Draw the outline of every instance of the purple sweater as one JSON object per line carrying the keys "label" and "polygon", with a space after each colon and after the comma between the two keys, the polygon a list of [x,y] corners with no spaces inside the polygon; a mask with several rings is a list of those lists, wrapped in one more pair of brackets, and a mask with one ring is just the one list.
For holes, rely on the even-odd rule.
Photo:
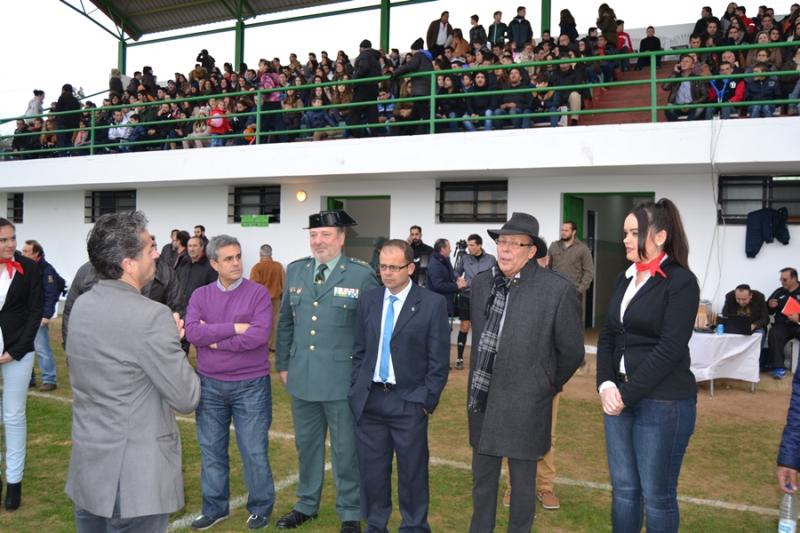
{"label": "purple sweater", "polygon": [[[192,293],[185,317],[185,337],[198,349],[198,372],[204,376],[221,381],[244,381],[269,375],[268,342],[271,331],[273,312],[269,293],[262,285],[243,279],[241,285],[229,292],[222,291],[215,282],[199,288]],[[243,334],[235,334],[234,323],[250,323],[249,329]],[[216,350],[209,347],[214,343],[218,344]]]}

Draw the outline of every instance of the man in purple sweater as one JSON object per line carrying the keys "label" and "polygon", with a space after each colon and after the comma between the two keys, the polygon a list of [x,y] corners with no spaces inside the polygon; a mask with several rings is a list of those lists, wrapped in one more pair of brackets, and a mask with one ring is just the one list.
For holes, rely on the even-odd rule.
{"label": "man in purple sweater", "polygon": [[265,287],[243,278],[240,244],[235,237],[220,235],[211,239],[206,248],[208,258],[219,276],[217,281],[194,290],[188,305],[185,322],[186,337],[198,350],[197,368],[201,382],[201,399],[196,411],[197,433],[202,458],[201,487],[203,498],[202,513],[192,523],[192,529],[208,529],[229,516],[229,469],[228,454],[229,426],[233,421],[249,494],[247,504],[250,515],[247,524],[249,529],[267,528],[275,500],[274,483],[268,459],[268,433],[272,416],[271,387],[269,375],[268,344],[272,322],[271,296]]}

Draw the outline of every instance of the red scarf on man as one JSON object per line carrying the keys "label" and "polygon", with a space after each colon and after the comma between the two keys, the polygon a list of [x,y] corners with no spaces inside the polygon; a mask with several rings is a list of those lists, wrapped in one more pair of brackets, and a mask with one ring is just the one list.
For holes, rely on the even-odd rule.
{"label": "red scarf on man", "polygon": [[0,259],[0,264],[5,264],[10,279],[13,275],[14,270],[18,271],[21,274],[25,274],[22,265],[18,262],[12,259]]}
{"label": "red scarf on man", "polygon": [[646,263],[642,261],[635,263],[637,272],[649,271],[651,276],[651,277],[655,277],[657,273],[666,279],[666,275],[661,268],[661,263],[666,254],[663,250],[657,257],[650,261]]}

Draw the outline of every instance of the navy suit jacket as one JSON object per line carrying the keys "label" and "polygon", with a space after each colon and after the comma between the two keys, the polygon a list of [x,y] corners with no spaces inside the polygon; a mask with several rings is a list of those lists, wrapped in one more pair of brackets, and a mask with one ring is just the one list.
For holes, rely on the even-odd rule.
{"label": "navy suit jacket", "polygon": [[[443,296],[413,284],[395,324],[391,341],[391,354],[398,394],[406,401],[418,403],[430,414],[436,407],[449,375],[450,335],[446,302]],[[358,306],[353,358],[351,385],[348,398],[355,421],[359,420],[368,397],[378,359],[384,293],[385,289],[381,287],[367,291],[361,298]]]}

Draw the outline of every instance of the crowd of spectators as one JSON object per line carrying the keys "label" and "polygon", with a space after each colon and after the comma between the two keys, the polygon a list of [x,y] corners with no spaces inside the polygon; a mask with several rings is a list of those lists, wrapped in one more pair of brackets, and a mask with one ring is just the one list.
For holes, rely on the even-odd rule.
{"label": "crowd of spectators", "polygon": [[[589,88],[577,89],[572,86],[618,80],[622,70],[648,68],[650,59],[640,58],[635,64],[614,55],[636,51],[624,23],[607,3],[599,5],[596,25],[588,28],[586,36],[579,38],[575,19],[567,8],[561,11],[558,37],[545,30],[537,40],[522,5],[507,25],[498,10],[486,29],[477,14],[471,17],[469,31],[451,26],[447,10],[429,24],[425,37],[413,42],[410,53],[376,51],[368,40],[362,41],[354,61],[341,49],[333,59],[326,51],[311,53],[303,64],[293,52],[284,64],[280,58],[260,59],[257,68],[225,62],[221,69],[207,50],[202,50],[188,76],[180,72],[161,84],[149,66],[144,67],[125,83],[119,70],[111,69],[108,96],[99,108],[92,101],[78,102],[69,83],[49,110],[77,112],[42,118],[44,92],[36,90],[25,114],[32,117],[18,122],[12,149],[19,152],[42,148],[59,148],[70,154],[87,154],[92,121],[95,127],[94,145],[106,145],[95,152],[183,149],[265,142],[282,142],[310,138],[320,140],[333,136],[379,136],[428,132],[429,102],[394,102],[399,97],[430,96],[431,87],[427,77],[407,78],[408,73],[497,66],[483,71],[437,76],[437,93],[448,98],[437,98],[436,118],[452,120],[436,124],[437,133],[529,127],[540,122],[554,127],[579,124],[579,112],[597,95]],[[800,71],[800,5],[793,4],[788,15],[777,21],[773,9],[763,6],[750,18],[745,7],[731,2],[720,19],[704,6],[682,56],[665,88],[675,108],[664,112],[668,120],[735,116],[773,116],[775,105],[730,106],[706,109],[677,107],[684,104],[756,101],[800,96],[798,76],[771,77],[771,70]],[[737,50],[738,45],[798,40],[798,47]],[[692,80],[693,76],[735,74],[752,71],[763,75],[749,79]],[[662,45],[651,25],[638,51],[661,51]],[[599,56],[604,60],[542,66],[530,62]],[[285,90],[262,93],[260,125],[256,126],[256,95],[238,93],[281,88]],[[385,81],[321,86],[322,83],[377,77],[390,76]],[[717,45],[731,48],[721,53],[694,53],[691,49]],[[782,114],[797,114],[797,105],[783,106]],[[308,136],[296,130],[327,127]],[[503,88],[517,91],[495,96],[489,92]],[[377,105],[348,105],[375,100]],[[174,102],[183,97],[196,97],[192,101]]]}

